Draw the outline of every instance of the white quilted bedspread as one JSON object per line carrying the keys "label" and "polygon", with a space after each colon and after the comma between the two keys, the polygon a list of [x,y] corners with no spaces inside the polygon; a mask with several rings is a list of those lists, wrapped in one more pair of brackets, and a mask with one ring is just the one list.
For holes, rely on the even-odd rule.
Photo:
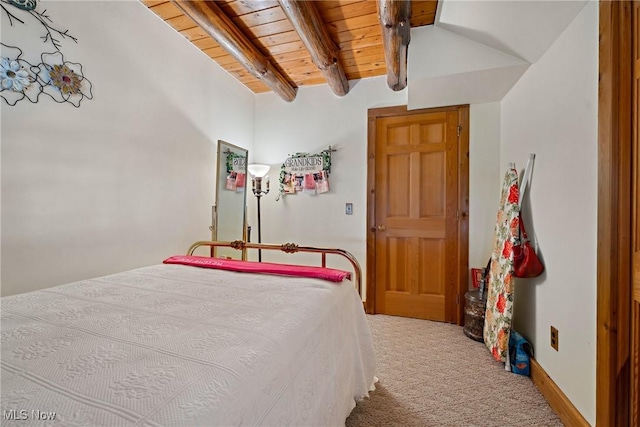
{"label": "white quilted bedspread", "polygon": [[[375,363],[372,340],[359,296],[350,282],[337,284],[321,280],[250,274],[163,264],[0,299],[2,425],[126,426],[267,425],[342,425],[357,400],[366,395],[374,379]],[[38,420],[36,411],[56,413],[53,421]]]}

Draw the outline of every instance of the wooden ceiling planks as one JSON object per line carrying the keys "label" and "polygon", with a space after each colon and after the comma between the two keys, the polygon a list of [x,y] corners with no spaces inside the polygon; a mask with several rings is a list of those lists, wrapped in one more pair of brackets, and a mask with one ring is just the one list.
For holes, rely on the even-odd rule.
{"label": "wooden ceiling planks", "polygon": [[216,0],[216,4],[226,13],[229,15],[238,16],[247,14],[279,6],[277,0],[248,0],[232,1]]}
{"label": "wooden ceiling planks", "polygon": [[160,3],[154,6],[150,6],[149,2],[145,1],[144,3],[154,11],[154,13],[166,21],[166,20],[180,16],[184,15],[174,4],[168,1],[164,2],[165,3],[160,2]]}
{"label": "wooden ceiling planks", "polygon": [[174,4],[192,19],[229,52],[248,72],[268,86],[284,100],[290,102],[296,97],[297,89],[285,75],[281,73],[269,59],[263,55],[239,28],[233,23],[231,18],[213,2],[181,0],[172,0]]}
{"label": "wooden ceiling planks", "polygon": [[[312,59],[277,0],[214,0],[216,4],[268,60],[296,87],[327,83],[322,74],[313,63]],[[314,4],[331,38],[340,48],[339,57],[348,80],[383,75],[387,73],[385,62],[383,42],[377,8],[376,0],[316,0]],[[170,1],[160,0],[140,0],[151,10],[237,79],[254,93],[270,92],[269,87],[253,76],[192,20]],[[415,1],[411,5],[412,13],[411,26],[432,25],[435,19],[437,0]]]}
{"label": "wooden ceiling planks", "polygon": [[329,86],[336,96],[345,96],[349,91],[349,84],[342,65],[339,59],[339,48],[327,31],[326,24],[312,1],[279,0],[280,5],[302,41],[311,57],[313,63],[322,73]]}
{"label": "wooden ceiling planks", "polygon": [[273,22],[285,20],[288,19],[281,7],[277,5],[276,6],[242,15],[238,15],[238,17],[232,20],[241,28],[249,28]]}
{"label": "wooden ceiling planks", "polygon": [[152,7],[166,2],[166,0],[144,0],[143,3],[148,7]]}
{"label": "wooden ceiling planks", "polygon": [[422,26],[434,24],[435,20],[437,1],[412,1],[412,6],[411,27],[417,27]]}
{"label": "wooden ceiling planks", "polygon": [[316,2],[318,10],[327,23],[335,20],[352,18],[364,15],[376,14],[377,12],[375,1],[356,1],[350,2],[324,1],[318,1]]}

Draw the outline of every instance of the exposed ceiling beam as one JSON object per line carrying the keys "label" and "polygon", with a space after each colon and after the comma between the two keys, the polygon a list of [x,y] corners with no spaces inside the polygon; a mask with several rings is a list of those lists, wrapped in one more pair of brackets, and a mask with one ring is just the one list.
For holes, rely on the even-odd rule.
{"label": "exposed ceiling beam", "polygon": [[349,85],[343,68],[338,57],[339,48],[331,38],[322,19],[312,1],[284,0],[278,0],[281,6],[311,56],[313,62],[322,73],[333,92],[340,97],[347,94],[349,90]]}
{"label": "exposed ceiling beam", "polygon": [[411,0],[378,0],[378,10],[385,54],[385,60],[387,71],[387,81],[388,85],[392,90],[397,91],[404,89],[407,83],[407,53],[410,40]]}
{"label": "exposed ceiling beam", "polygon": [[274,66],[258,49],[235,25],[213,1],[172,0],[174,4],[195,22],[253,75],[262,81],[277,94],[286,101],[290,102],[295,99],[297,90]]}

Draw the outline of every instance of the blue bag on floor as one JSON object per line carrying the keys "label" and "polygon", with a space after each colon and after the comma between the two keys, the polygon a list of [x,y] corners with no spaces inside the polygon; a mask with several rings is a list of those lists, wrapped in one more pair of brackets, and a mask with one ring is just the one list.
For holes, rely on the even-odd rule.
{"label": "blue bag on floor", "polygon": [[530,374],[530,359],[533,355],[533,349],[529,342],[521,335],[515,331],[511,329],[509,341],[509,352],[511,368],[512,373],[529,376]]}

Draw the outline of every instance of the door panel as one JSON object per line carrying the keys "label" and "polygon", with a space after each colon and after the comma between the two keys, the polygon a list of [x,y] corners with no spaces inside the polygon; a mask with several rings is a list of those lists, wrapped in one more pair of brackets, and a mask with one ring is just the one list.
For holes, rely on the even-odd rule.
{"label": "door panel", "polygon": [[432,153],[423,153],[421,160],[421,174],[420,178],[425,194],[429,196],[421,198],[421,203],[419,215],[420,218],[431,217],[445,217],[445,201],[446,191],[445,186],[446,182],[445,177],[446,160],[443,152],[434,152]]}
{"label": "door panel", "polygon": [[443,239],[422,239],[420,248],[419,259],[424,261],[419,263],[420,273],[420,282],[419,294],[444,295],[444,288],[443,286],[445,281],[444,272],[445,265],[443,255],[445,251]]}
{"label": "door panel", "polygon": [[409,217],[409,211],[410,189],[407,184],[410,180],[410,168],[411,160],[409,154],[392,154],[388,156],[387,165],[387,172],[389,177],[388,182],[388,195],[389,201],[387,209],[387,217],[392,218],[396,217],[399,218]]}
{"label": "door panel", "polygon": [[640,225],[640,198],[638,194],[640,190],[640,145],[639,140],[640,110],[639,106],[640,96],[640,2],[633,2],[632,25],[633,42],[634,46],[633,53],[633,106],[632,110],[633,132],[632,157],[632,258],[633,265],[632,274],[633,289],[632,293],[631,332],[631,406],[631,426],[640,426]]}
{"label": "door panel", "polygon": [[457,293],[458,243],[457,211],[458,207],[458,109],[444,111],[385,117],[376,120],[375,155],[375,226],[371,229],[375,231],[375,312],[380,313],[444,321],[455,321],[445,314],[453,312],[450,308]]}

